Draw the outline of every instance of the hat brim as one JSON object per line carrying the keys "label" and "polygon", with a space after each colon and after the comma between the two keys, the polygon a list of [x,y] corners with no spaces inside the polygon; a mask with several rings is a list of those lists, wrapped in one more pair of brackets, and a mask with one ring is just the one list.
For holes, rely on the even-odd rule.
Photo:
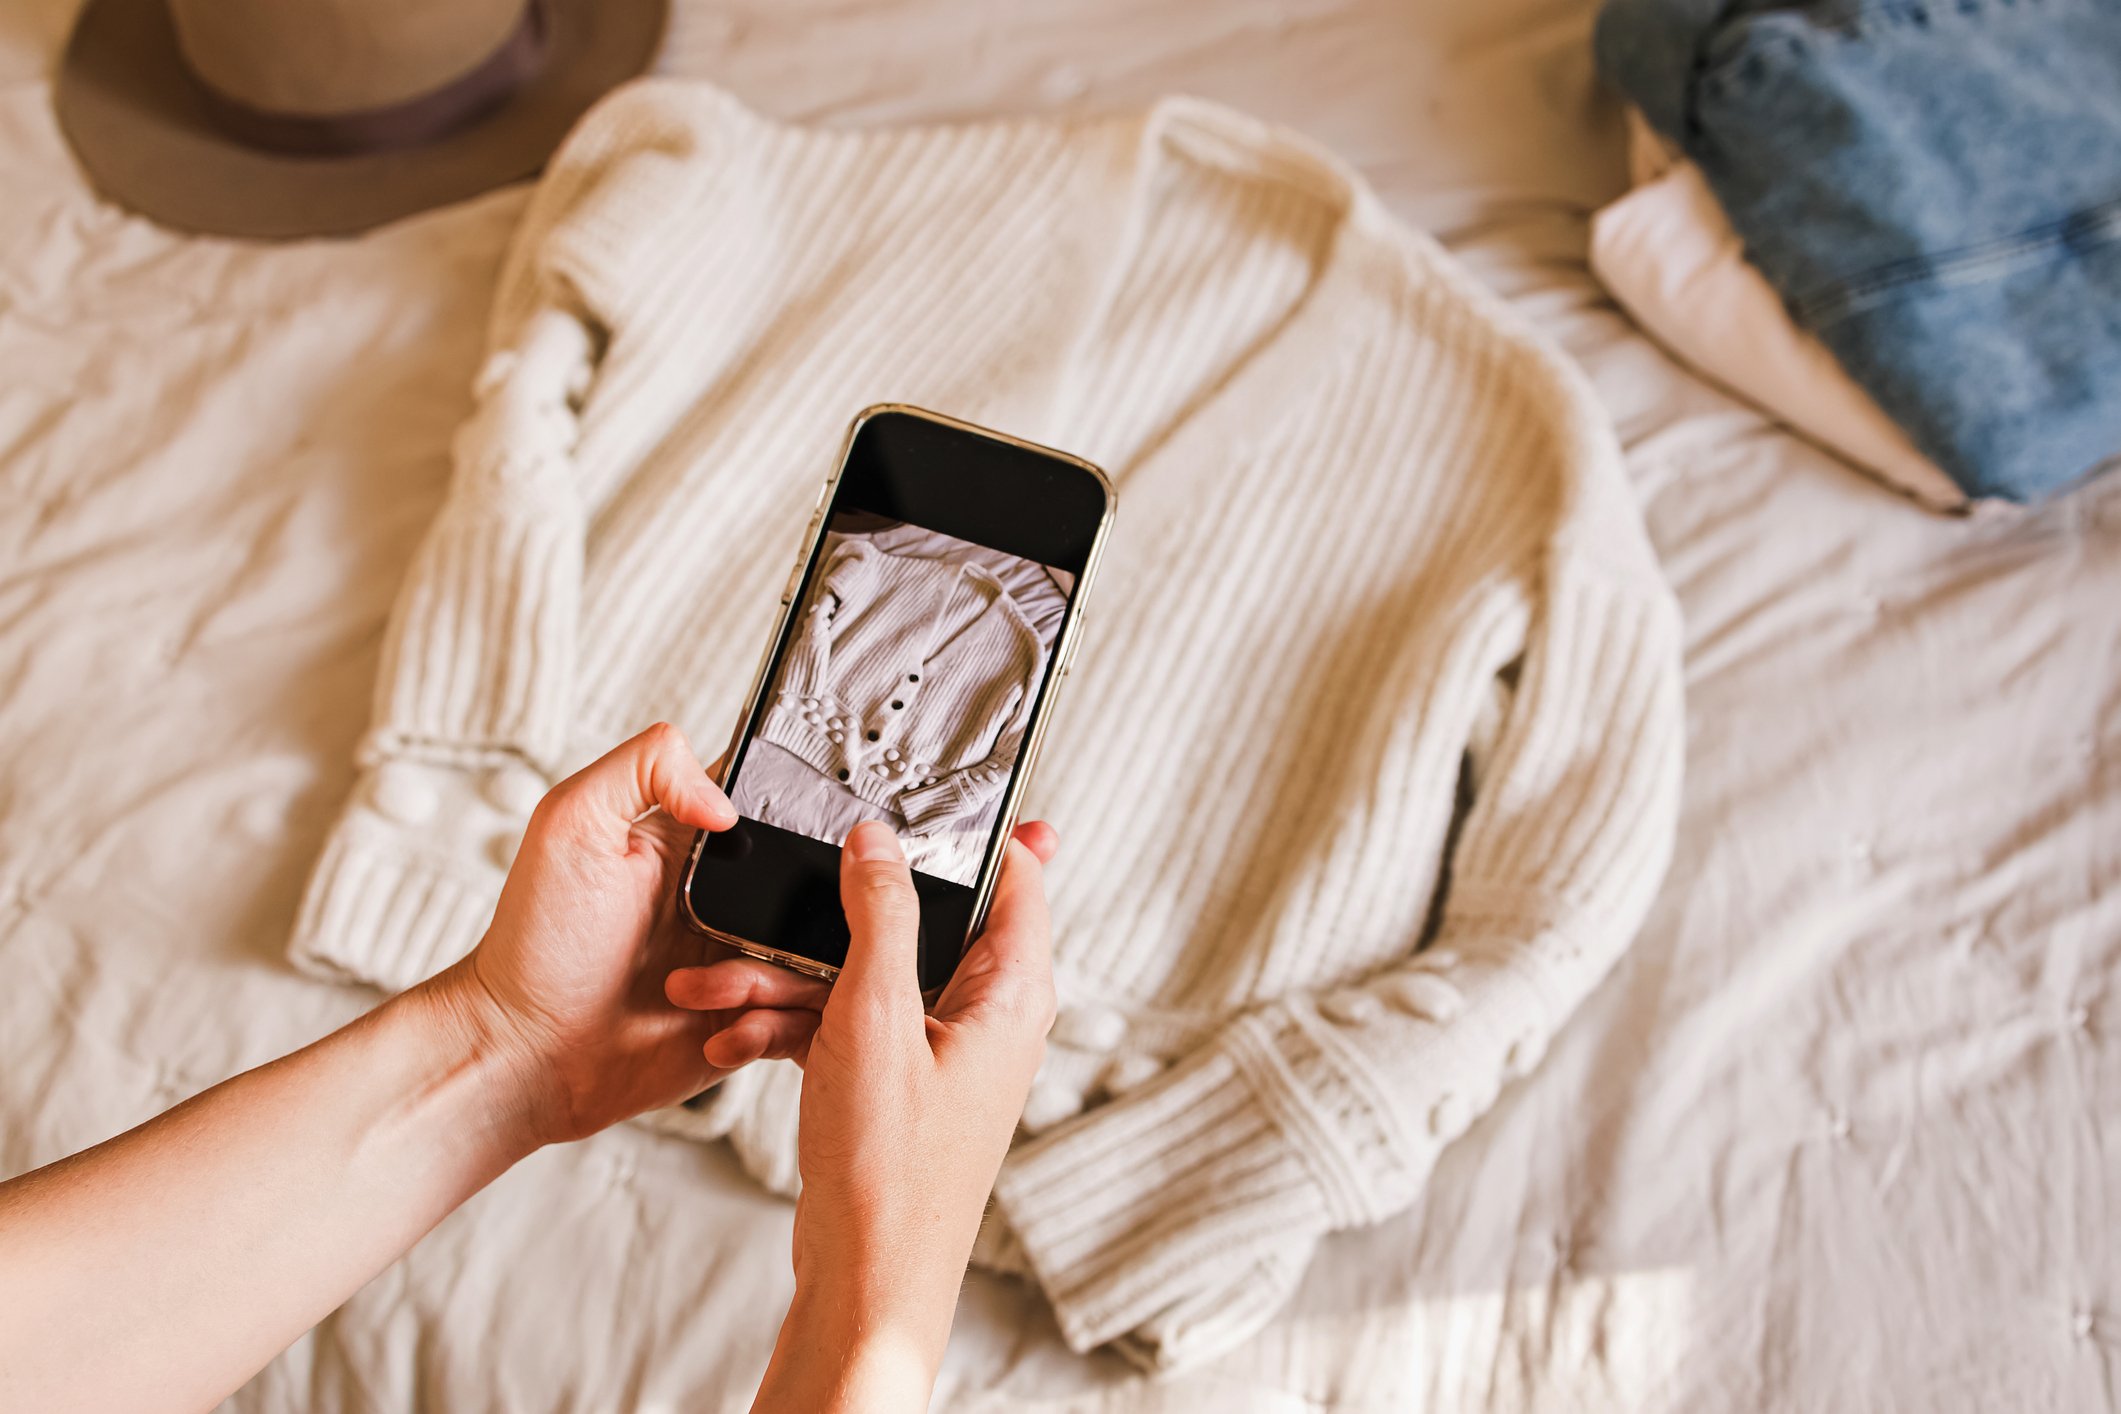
{"label": "hat brim", "polygon": [[349,234],[534,176],[583,112],[612,87],[648,69],[661,46],[668,0],[547,0],[548,51],[541,70],[493,111],[458,131],[412,148],[348,156],[294,156],[245,146],[213,125],[194,79],[181,63],[166,0],[89,0],[73,32],[54,87],[58,122],[93,185],[105,197],[171,228],[194,233],[266,239]]}

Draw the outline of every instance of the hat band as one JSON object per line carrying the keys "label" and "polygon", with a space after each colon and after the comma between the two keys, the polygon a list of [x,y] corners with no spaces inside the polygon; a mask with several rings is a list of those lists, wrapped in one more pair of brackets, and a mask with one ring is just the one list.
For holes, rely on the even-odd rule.
{"label": "hat band", "polygon": [[491,112],[541,71],[547,57],[550,28],[544,0],[527,0],[520,23],[482,62],[446,84],[398,103],[328,115],[286,112],[257,107],[225,94],[185,65],[213,123],[236,140],[259,149],[304,156],[349,156],[414,147],[442,138]]}

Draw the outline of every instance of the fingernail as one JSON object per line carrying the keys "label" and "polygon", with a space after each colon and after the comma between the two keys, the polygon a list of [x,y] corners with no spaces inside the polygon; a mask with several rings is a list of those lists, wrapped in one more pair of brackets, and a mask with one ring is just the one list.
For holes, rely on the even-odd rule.
{"label": "fingernail", "polygon": [[850,857],[858,861],[895,861],[904,859],[903,852],[895,835],[887,826],[879,822],[871,821],[858,825],[848,837],[844,847]]}

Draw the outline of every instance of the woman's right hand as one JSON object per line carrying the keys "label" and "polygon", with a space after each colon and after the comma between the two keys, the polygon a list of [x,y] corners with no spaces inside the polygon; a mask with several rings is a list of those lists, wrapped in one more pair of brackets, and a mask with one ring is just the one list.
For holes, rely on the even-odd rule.
{"label": "woman's right hand", "polygon": [[[918,899],[896,836],[882,824],[864,823],[850,835],[843,850],[841,888],[851,934],[849,953],[813,1035],[789,1047],[767,1018],[741,1018],[708,1042],[707,1059],[724,1069],[764,1055],[787,1054],[804,1065],[798,1151],[802,1182],[794,1233],[796,1296],[759,1397],[759,1408],[924,1408],[942,1355],[962,1278],[985,1206],[1043,1053],[1055,1006],[1042,869],[1058,842],[1042,822],[1023,825],[1009,844],[984,932],[968,951],[931,1015],[925,1013],[917,979]],[[667,993],[679,1005],[698,1008],[721,1004],[716,966],[673,973]]]}

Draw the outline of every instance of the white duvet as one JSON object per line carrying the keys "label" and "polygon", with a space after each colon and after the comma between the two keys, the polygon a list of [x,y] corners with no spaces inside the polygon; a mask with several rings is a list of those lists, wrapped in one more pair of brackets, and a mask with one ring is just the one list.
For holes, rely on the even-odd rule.
{"label": "white duvet", "polygon": [[[1196,1],[681,3],[668,67],[711,75],[771,113],[851,124],[1128,102],[1180,88],[1253,109],[1340,147],[1407,218],[1441,234],[1584,362],[1630,445],[1646,518],[1688,616],[1690,756],[1679,856],[1644,937],[1549,1054],[1448,1156],[1417,1211],[1329,1245],[1276,1328],[1214,1369],[1155,1385],[1114,1359],[1070,1357],[1029,1289],[980,1277],[970,1286],[936,1407],[953,1410],[2100,1409],[2121,1401],[2121,593],[2121,477],[2034,516],[1952,522],[1916,511],[1676,369],[1604,303],[1583,269],[1586,214],[1625,184],[1618,110],[1592,88],[1584,0],[1201,2]],[[0,14],[0,1174],[91,1144],[209,1083],[314,1037],[372,999],[295,975],[282,958],[302,876],[347,780],[390,593],[442,490],[447,436],[465,410],[487,292],[522,196],[509,191],[353,242],[260,248],[172,237],[97,204],[82,188],[48,117],[45,73],[67,27],[71,0],[32,0]],[[745,1182],[725,1152],[630,1129],[531,1159],[465,1208],[230,1401],[241,1411],[740,1409],[747,1404],[787,1292],[788,1209]]]}

